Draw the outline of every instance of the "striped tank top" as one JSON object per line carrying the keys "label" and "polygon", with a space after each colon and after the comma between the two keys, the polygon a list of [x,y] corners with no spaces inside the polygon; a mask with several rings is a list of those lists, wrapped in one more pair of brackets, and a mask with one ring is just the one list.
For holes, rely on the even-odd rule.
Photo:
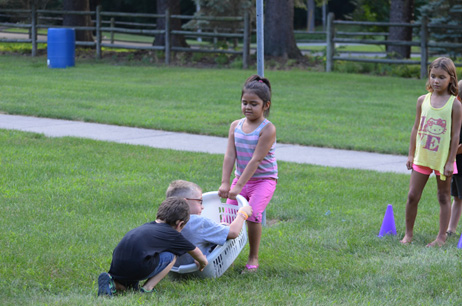
{"label": "striped tank top", "polygon": [[[242,130],[242,126],[246,119],[247,118],[242,118],[239,122],[234,131],[234,135],[236,152],[236,167],[235,176],[241,176],[245,168],[251,159],[257,145],[260,135],[261,130],[270,122],[266,119],[253,131],[250,133],[246,133]],[[278,169],[275,154],[275,150],[276,140],[270,150],[259,165],[252,178],[271,178],[278,179]]]}

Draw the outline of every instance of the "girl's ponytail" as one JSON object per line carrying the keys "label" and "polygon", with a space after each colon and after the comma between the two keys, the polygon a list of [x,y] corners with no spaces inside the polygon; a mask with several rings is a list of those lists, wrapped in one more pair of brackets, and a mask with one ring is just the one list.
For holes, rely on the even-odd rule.
{"label": "girl's ponytail", "polygon": [[[269,102],[271,102],[271,84],[268,79],[255,74],[250,76],[246,81],[243,86],[241,95],[241,99],[244,92],[249,91],[257,95],[263,102],[264,106]],[[264,111],[264,116],[267,117],[269,116],[270,108]]]}

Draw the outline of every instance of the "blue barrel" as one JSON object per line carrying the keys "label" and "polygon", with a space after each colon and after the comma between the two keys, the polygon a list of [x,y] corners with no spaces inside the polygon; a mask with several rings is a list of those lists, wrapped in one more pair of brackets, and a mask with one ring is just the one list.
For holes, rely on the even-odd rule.
{"label": "blue barrel", "polygon": [[75,66],[75,30],[67,28],[49,28],[47,36],[47,64],[49,68],[63,68]]}

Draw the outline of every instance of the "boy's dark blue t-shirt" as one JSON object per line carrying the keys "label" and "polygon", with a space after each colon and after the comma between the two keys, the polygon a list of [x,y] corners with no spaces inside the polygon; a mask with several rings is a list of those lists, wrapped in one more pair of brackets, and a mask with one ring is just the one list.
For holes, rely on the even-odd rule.
{"label": "boy's dark blue t-shirt", "polygon": [[109,272],[115,279],[126,280],[141,280],[145,279],[154,271],[158,264],[158,254],[162,252],[170,252],[178,256],[180,256],[195,249],[194,245],[184,238],[182,234],[174,229],[170,225],[163,223],[157,223],[154,221],[145,224],[128,232],[119,243],[114,250],[111,266]]}

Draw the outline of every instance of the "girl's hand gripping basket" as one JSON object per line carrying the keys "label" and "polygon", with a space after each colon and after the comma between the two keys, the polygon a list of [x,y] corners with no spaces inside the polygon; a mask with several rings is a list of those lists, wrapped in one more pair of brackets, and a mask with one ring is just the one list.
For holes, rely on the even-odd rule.
{"label": "girl's hand gripping basket", "polygon": [[[219,277],[227,270],[237,257],[244,247],[247,242],[247,234],[246,225],[245,222],[238,237],[234,239],[228,239],[223,246],[218,245],[207,257],[208,264],[202,272],[198,271],[198,268],[195,263],[173,267],[170,271],[181,274],[191,274],[206,278],[215,278]],[[221,202],[223,201],[218,195],[218,191],[208,192],[203,194],[203,204],[204,208],[201,214],[201,216],[208,218],[218,223],[224,222],[230,224],[235,218],[239,209],[245,205],[249,205],[246,199],[239,195],[237,197],[238,205],[231,205]]]}

